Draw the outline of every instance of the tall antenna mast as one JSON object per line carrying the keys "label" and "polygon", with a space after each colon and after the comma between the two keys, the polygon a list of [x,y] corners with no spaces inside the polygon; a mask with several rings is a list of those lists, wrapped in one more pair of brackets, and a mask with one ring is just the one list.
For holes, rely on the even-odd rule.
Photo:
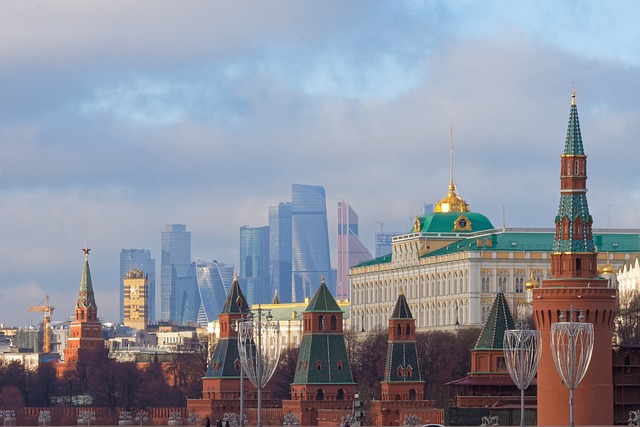
{"label": "tall antenna mast", "polygon": [[452,134],[452,126],[450,129],[450,183],[453,184],[453,153]]}

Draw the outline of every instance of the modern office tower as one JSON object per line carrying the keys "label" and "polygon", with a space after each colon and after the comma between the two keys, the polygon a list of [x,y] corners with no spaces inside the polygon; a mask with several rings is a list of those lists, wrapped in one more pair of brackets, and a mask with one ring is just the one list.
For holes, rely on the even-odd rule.
{"label": "modern office tower", "polygon": [[185,276],[191,263],[191,233],[186,230],[186,225],[178,224],[166,225],[165,231],[161,233],[161,319],[164,321],[173,320],[175,312],[175,302],[174,297],[176,281],[180,277]]}
{"label": "modern office tower", "polygon": [[201,258],[196,258],[196,276],[200,300],[200,304],[198,314],[198,324],[204,326],[217,319],[223,308],[224,302],[233,282],[234,276],[234,268],[233,264],[226,264],[208,260]]}
{"label": "modern office tower", "polygon": [[148,274],[138,269],[133,269],[127,272],[123,281],[124,305],[124,317],[123,321],[124,325],[135,329],[144,330],[149,323],[149,302],[148,293],[149,285]]}
{"label": "modern office tower", "polygon": [[171,320],[175,321],[178,325],[189,325],[197,322],[199,308],[201,304],[196,274],[196,262],[190,264],[186,274],[177,278],[175,284],[175,291],[172,297],[175,309]]}
{"label": "modern office tower", "polygon": [[288,303],[292,302],[292,244],[292,206],[290,202],[282,202],[269,207],[269,252],[270,274],[270,286],[274,293],[277,291],[279,301],[283,303]]}
{"label": "modern office tower", "polygon": [[255,304],[268,303],[272,301],[273,297],[273,292],[270,287],[269,272],[269,226],[257,227],[242,226],[240,229],[240,274],[239,281],[246,291],[247,300],[250,305]]}
{"label": "modern office tower", "polygon": [[156,323],[155,308],[155,259],[151,259],[151,251],[144,249],[122,249],[120,255],[120,323],[124,323],[124,278],[129,271],[136,269],[142,271],[148,278],[148,292],[147,296],[148,300],[148,323],[152,324]]}
{"label": "modern office tower", "polygon": [[360,240],[358,236],[358,217],[349,204],[343,201],[338,201],[338,237],[337,241],[338,251],[337,283],[336,292],[336,299],[341,300],[350,299],[350,290],[348,276],[349,272],[349,268],[364,261],[372,260],[370,252]]}
{"label": "modern office tower", "polygon": [[394,236],[405,234],[405,232],[376,232],[375,237],[375,243],[376,247],[375,254],[376,258],[391,254],[392,250],[392,240]]}
{"label": "modern office tower", "polygon": [[[310,298],[315,292],[317,285],[324,277],[327,282],[331,281],[330,249],[329,244],[325,190],[320,186],[292,184],[292,302],[304,301],[305,296]],[[333,288],[334,283],[330,283]]]}

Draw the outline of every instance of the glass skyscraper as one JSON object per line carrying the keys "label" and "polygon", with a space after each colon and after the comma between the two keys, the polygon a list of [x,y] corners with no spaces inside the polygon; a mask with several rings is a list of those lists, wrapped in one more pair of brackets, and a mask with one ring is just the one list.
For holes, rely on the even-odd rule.
{"label": "glass skyscraper", "polygon": [[[325,192],[323,186],[292,184],[292,298],[294,302],[303,302],[305,297],[312,297],[321,281],[323,275],[326,283],[332,282]],[[329,288],[335,290],[335,284],[331,283]]]}
{"label": "glass skyscraper", "polygon": [[161,320],[165,321],[172,320],[176,320],[176,305],[175,296],[177,279],[186,275],[191,262],[191,233],[186,230],[186,225],[178,224],[166,225],[165,231],[161,233]]}
{"label": "glass skyscraper", "polygon": [[222,309],[233,280],[234,274],[234,266],[230,264],[219,263],[201,258],[196,258],[196,273],[197,283],[200,299],[200,305],[198,315],[198,323],[202,326],[206,326],[207,323],[217,319]]}
{"label": "glass skyscraper", "polygon": [[270,287],[273,292],[278,292],[278,298],[281,303],[288,303],[292,302],[292,213],[292,206],[290,202],[282,202],[276,205],[269,206],[269,259]]}
{"label": "glass skyscraper", "polygon": [[155,259],[151,259],[151,251],[143,249],[122,249],[120,253],[120,283],[119,287],[120,299],[120,323],[124,323],[124,279],[128,271],[135,269],[140,270],[148,276],[148,305],[149,323],[156,323],[155,308]]}
{"label": "glass skyscraper", "polygon": [[270,287],[269,272],[269,226],[257,227],[244,226],[240,228],[240,274],[239,281],[246,291],[246,297],[249,305],[261,303],[270,303],[273,298],[273,293]]}
{"label": "glass skyscraper", "polygon": [[348,278],[349,268],[364,261],[372,260],[371,253],[360,240],[358,236],[358,217],[349,204],[339,200],[338,205],[338,237],[337,241],[338,249],[338,262],[337,275],[336,298],[340,300],[350,299],[350,290]]}
{"label": "glass skyscraper", "polygon": [[172,297],[175,303],[175,310],[172,319],[180,325],[192,324],[196,322],[200,305],[200,298],[196,274],[196,262],[190,264],[186,274],[176,279],[175,287],[175,291]]}

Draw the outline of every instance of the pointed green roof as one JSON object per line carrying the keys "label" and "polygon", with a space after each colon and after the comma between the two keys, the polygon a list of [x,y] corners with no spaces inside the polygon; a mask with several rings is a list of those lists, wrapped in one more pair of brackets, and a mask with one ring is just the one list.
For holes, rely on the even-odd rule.
{"label": "pointed green roof", "polygon": [[475,350],[482,349],[503,349],[503,339],[505,331],[511,329],[515,329],[515,325],[508,305],[503,293],[499,292],[497,295],[480,335],[476,343]]}
{"label": "pointed green roof", "polygon": [[220,314],[243,313],[248,313],[250,310],[246,299],[241,289],[238,281],[236,276],[234,276],[233,282],[230,290],[229,291],[221,312]]}
{"label": "pointed green roof", "polygon": [[584,152],[579,122],[577,108],[575,100],[576,92],[574,89],[572,96],[572,101],[568,126],[565,144],[564,153],[566,155],[584,155]]}
{"label": "pointed green roof", "polygon": [[306,312],[334,312],[332,311],[340,312],[342,311],[326,285],[323,276],[321,283],[319,287],[305,311]]}
{"label": "pointed green roof", "polygon": [[95,299],[88,260],[88,257],[90,249],[85,247],[83,250],[85,253],[85,260],[82,275],[80,286],[78,294],[77,305],[75,305],[79,308],[89,308],[91,307],[97,309],[97,305]]}
{"label": "pointed green roof", "polygon": [[394,319],[413,319],[412,314],[408,305],[405,295],[401,289],[395,306],[391,318]]}

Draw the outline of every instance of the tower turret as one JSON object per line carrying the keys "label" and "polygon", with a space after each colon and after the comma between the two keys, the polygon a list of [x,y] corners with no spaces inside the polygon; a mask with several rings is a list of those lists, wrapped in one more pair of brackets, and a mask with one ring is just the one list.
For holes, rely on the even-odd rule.
{"label": "tower turret", "polygon": [[85,257],[81,280],[76,302],[75,313],[75,319],[71,322],[67,348],[64,349],[64,363],[58,365],[58,375],[62,375],[65,370],[75,368],[79,358],[103,348],[105,342],[102,332],[102,326],[98,318],[97,309],[88,260],[90,250],[86,245],[83,249]]}
{"label": "tower turret", "polygon": [[[540,287],[532,289],[534,316],[537,328],[541,331],[543,343],[550,343],[551,324],[560,321],[561,313],[568,317],[568,310],[573,307],[586,315],[586,322],[593,323],[595,336],[593,353],[587,373],[580,385],[575,391],[575,424],[586,425],[611,425],[613,421],[612,351],[611,346],[616,304],[616,289],[609,286],[609,280],[597,275],[597,253],[592,236],[592,219],[589,213],[586,195],[587,158],[584,153],[574,90],[572,97],[569,121],[564,151],[561,156],[560,177],[561,185],[559,210],[554,222],[556,227],[553,249],[551,278],[544,280]],[[555,368],[549,344],[545,344],[538,370],[538,426],[569,425],[569,390],[562,382]]]}

